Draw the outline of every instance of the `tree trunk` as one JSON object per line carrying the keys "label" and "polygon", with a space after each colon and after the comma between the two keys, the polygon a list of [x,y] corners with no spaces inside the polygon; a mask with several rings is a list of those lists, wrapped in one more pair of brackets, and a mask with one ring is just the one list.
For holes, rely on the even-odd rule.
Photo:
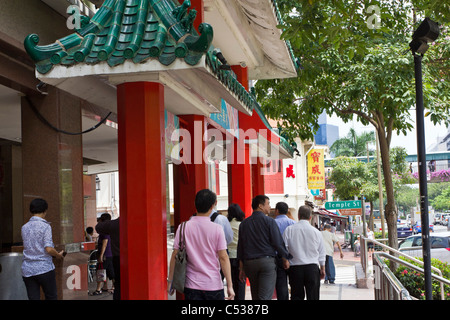
{"label": "tree trunk", "polygon": [[395,202],[394,189],[392,179],[390,164],[389,144],[383,127],[379,126],[380,129],[378,131],[382,163],[385,186],[386,193],[387,203],[385,207],[385,214],[388,230],[388,242],[389,246],[395,249],[398,249],[397,224],[397,212]]}

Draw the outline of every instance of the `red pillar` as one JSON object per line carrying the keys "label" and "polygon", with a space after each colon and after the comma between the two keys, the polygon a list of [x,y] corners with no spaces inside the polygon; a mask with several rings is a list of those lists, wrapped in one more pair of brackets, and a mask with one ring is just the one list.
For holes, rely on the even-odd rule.
{"label": "red pillar", "polygon": [[156,300],[167,299],[167,255],[166,192],[166,180],[164,134],[164,86],[158,83],[142,82],[121,84],[117,86],[119,177],[120,204],[121,262],[121,293],[122,299],[128,299],[143,300],[147,299]]}
{"label": "red pillar", "polygon": [[260,162],[264,160],[259,158],[256,160],[258,160],[256,164],[251,164],[252,170],[252,197],[254,197],[257,195],[261,195],[265,194],[264,179],[264,167],[262,162]]}
{"label": "red pillar", "polygon": [[179,115],[180,119],[185,123],[183,129],[187,130],[189,137],[184,137],[185,141],[181,143],[182,147],[182,159],[187,160],[182,163],[173,165],[174,181],[174,220],[175,230],[180,223],[189,219],[196,211],[194,200],[197,192],[202,189],[209,188],[208,171],[208,167],[203,158],[203,152],[205,149],[205,142],[203,138],[206,131],[207,125],[204,116],[198,115]]}
{"label": "red pillar", "polygon": [[[244,143],[245,137],[240,137],[239,139],[235,140],[232,161],[228,165],[228,194],[229,204],[235,203],[239,204],[247,217],[251,215],[252,211],[251,205],[252,197],[252,171],[250,161],[250,154],[249,145]],[[236,75],[239,82],[243,85],[246,90],[248,90],[248,70],[238,65],[233,65],[232,70]],[[253,139],[256,137],[248,137]]]}
{"label": "red pillar", "polygon": [[248,71],[247,67],[242,67],[239,65],[233,65],[231,67],[233,71],[236,75],[238,80],[241,84],[247,91],[249,90],[248,79]]}
{"label": "red pillar", "polygon": [[234,161],[228,164],[228,198],[229,204],[236,203],[238,204],[244,212],[246,217],[250,216],[252,212],[251,204],[252,200],[252,180],[250,158],[250,150],[248,144],[245,144],[239,140],[234,143],[234,156],[230,158]]}
{"label": "red pillar", "polygon": [[195,9],[197,12],[197,14],[193,24],[193,25],[197,31],[199,26],[199,25],[204,22],[204,4],[203,0],[191,0],[191,9]]}

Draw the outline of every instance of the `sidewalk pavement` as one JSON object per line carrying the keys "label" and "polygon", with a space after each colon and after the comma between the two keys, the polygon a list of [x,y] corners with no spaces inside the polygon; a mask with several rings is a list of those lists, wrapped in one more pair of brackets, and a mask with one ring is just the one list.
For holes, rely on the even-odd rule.
{"label": "sidewalk pavement", "polygon": [[[342,260],[338,250],[336,247],[335,252],[333,257],[336,270],[336,279],[335,284],[324,284],[322,280],[320,291],[320,300],[375,300],[374,293],[374,286],[373,277],[367,278],[367,288],[358,288],[356,284],[357,278],[357,268],[361,268],[360,263],[360,257],[355,257],[354,252],[349,248],[343,249],[344,257]],[[369,268],[371,267],[371,262]]]}

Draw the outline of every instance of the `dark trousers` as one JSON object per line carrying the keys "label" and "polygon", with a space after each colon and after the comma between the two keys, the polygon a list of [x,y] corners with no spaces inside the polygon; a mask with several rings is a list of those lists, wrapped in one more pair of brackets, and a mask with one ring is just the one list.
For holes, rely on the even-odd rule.
{"label": "dark trousers", "polygon": [[271,300],[275,289],[276,279],[276,265],[274,257],[265,257],[257,259],[249,260],[244,260],[244,270],[246,275],[250,282],[251,292],[252,296],[252,300]]}
{"label": "dark trousers", "polygon": [[277,300],[289,300],[288,281],[288,271],[283,268],[283,263],[281,258],[276,258],[277,264],[277,269],[276,288]]}
{"label": "dark trousers", "polygon": [[314,264],[310,264],[308,265],[304,265],[290,266],[289,273],[289,281],[291,288],[291,300],[305,300],[305,290],[306,294],[307,300],[319,300],[320,294],[320,271],[318,265]]}
{"label": "dark trousers", "polygon": [[225,298],[224,290],[223,289],[215,291],[198,290],[196,289],[185,288],[184,291],[185,300],[224,300]]}
{"label": "dark trousers", "polygon": [[230,258],[231,271],[231,275],[233,284],[233,289],[235,293],[234,301],[235,300],[245,300],[246,283],[239,280],[239,260],[235,258]]}
{"label": "dark trousers", "polygon": [[42,287],[46,300],[57,300],[57,289],[56,282],[55,269],[46,273],[34,276],[28,277],[23,277],[23,281],[24,281],[27,292],[28,298],[30,300],[40,300],[40,288]]}

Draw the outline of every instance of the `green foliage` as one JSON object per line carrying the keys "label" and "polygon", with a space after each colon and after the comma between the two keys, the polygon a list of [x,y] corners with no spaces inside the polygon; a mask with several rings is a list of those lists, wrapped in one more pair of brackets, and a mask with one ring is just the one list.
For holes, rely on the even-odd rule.
{"label": "green foliage", "polygon": [[[443,182],[439,183],[432,183],[427,185],[428,193],[428,197],[429,203],[435,210],[440,211],[444,211],[450,209],[450,203],[449,205],[450,195],[450,182]],[[402,185],[396,193],[396,201],[398,206],[403,208],[404,211],[409,212],[411,208],[416,207],[420,202],[420,193],[418,188],[407,185]]]}
{"label": "green foliage", "polygon": [[396,224],[397,213],[395,204],[394,185],[391,175],[389,152],[393,132],[405,134],[413,128],[409,114],[415,107],[415,85],[413,56],[409,48],[413,32],[426,16],[440,24],[440,36],[430,47],[423,61],[423,90],[426,113],[433,123],[450,124],[450,18],[450,5],[448,1],[434,0],[391,1],[373,0],[352,1],[348,0],[276,0],[285,21],[280,27],[283,31],[282,37],[290,42],[295,56],[299,57],[301,68],[297,78],[258,81],[255,87],[256,95],[264,113],[284,127],[284,133],[288,138],[312,139],[318,128],[318,116],[324,112],[330,115],[336,114],[346,123],[355,115],[363,125],[372,124],[377,130],[384,173],[386,198],[385,212],[390,233],[389,245],[397,247]]}
{"label": "green foliage", "polygon": [[[375,135],[373,131],[369,132],[365,132],[360,135],[357,134],[355,130],[351,128],[347,137],[336,140],[330,148],[330,151],[334,153],[336,157],[337,156],[342,156],[355,157],[362,156],[367,154],[367,143],[373,144],[375,141]],[[369,155],[373,155],[375,150],[369,150]]]}
{"label": "green foliage", "polygon": [[331,167],[333,168],[329,177],[329,182],[335,186],[335,195],[341,200],[350,200],[354,198],[354,196],[360,196],[362,187],[366,180],[367,172],[367,167],[364,162],[362,162],[354,158],[344,157],[337,157],[330,162]]}
{"label": "green foliage", "polygon": [[441,211],[448,210],[450,209],[450,186],[445,190],[431,202],[432,206],[437,210]]}
{"label": "green foliage", "polygon": [[[317,118],[324,110],[330,115],[335,113],[345,121],[352,119],[354,113],[363,124],[371,123],[385,131],[384,136],[390,140],[392,130],[405,134],[413,128],[408,115],[415,102],[413,58],[408,47],[413,30],[418,26],[425,14],[442,24],[450,22],[449,5],[437,0],[429,1],[413,1],[417,23],[413,23],[413,5],[401,1],[299,0],[277,0],[278,6],[284,14],[283,37],[290,41],[295,55],[300,57],[302,68],[297,78],[257,81],[256,92],[264,112],[270,117],[279,120],[289,137],[311,138],[318,128]],[[429,117],[434,123],[441,122],[450,123],[450,74],[449,29],[443,25],[439,39],[431,46],[424,59],[424,98]],[[377,5],[380,13],[375,17],[381,24],[376,28],[371,28],[370,23],[375,13],[369,10],[370,5]]]}
{"label": "green foliage", "polygon": [[[424,295],[425,289],[424,279],[424,275],[407,267],[401,265],[401,266],[396,269],[395,275],[411,295],[419,299],[425,299]],[[442,272],[443,278],[450,279],[450,267],[448,264],[436,259],[431,258],[431,266],[438,268]],[[441,289],[439,281],[433,280],[432,282],[433,300],[441,300]],[[444,285],[444,296],[446,300],[450,300],[450,286],[445,284]],[[423,266],[415,262],[410,262],[419,267],[423,268]],[[417,259],[423,261],[422,257]],[[407,260],[405,257],[401,259]]]}

